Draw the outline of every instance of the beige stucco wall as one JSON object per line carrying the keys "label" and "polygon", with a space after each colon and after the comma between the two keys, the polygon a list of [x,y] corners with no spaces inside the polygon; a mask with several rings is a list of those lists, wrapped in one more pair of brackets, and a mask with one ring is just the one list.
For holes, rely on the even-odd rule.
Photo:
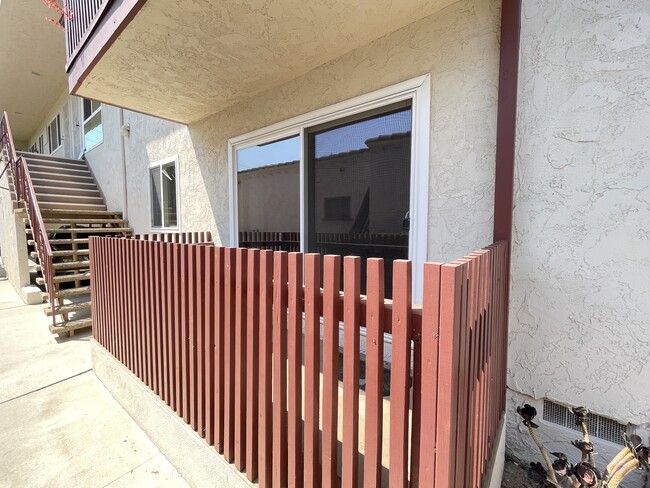
{"label": "beige stucco wall", "polygon": [[[463,0],[437,13],[343,56],[283,85],[207,118],[186,128],[133,113],[128,114],[131,131],[127,151],[129,170],[129,217],[134,229],[148,224],[148,185],[146,167],[136,161],[152,161],[179,154],[180,173],[181,226],[183,230],[211,230],[217,242],[230,243],[229,229],[227,151],[228,139],[304,113],[427,73],[431,74],[431,139],[429,209],[430,229],[428,247],[429,258],[435,260],[453,259],[491,242],[498,63],[499,1]],[[140,217],[146,213],[147,224]]]}
{"label": "beige stucco wall", "polygon": [[516,189],[513,242],[508,382],[511,389],[539,398],[546,397],[574,405],[586,405],[596,412],[628,423],[650,422],[650,340],[648,335],[650,311],[650,128],[650,4],[645,0],[617,0],[604,2],[557,0],[546,2],[525,0],[522,22],[522,48],[519,96]]}

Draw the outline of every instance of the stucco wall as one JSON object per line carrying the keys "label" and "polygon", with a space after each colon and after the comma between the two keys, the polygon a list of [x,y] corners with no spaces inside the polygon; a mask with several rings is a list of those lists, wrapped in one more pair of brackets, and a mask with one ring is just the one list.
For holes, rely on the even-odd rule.
{"label": "stucco wall", "polygon": [[[499,1],[465,0],[361,48],[357,49],[286,84],[210,117],[187,128],[130,113],[131,134],[127,154],[129,165],[129,218],[136,231],[143,223],[140,216],[149,208],[146,169],[133,163],[146,157],[151,161],[179,153],[181,214],[182,230],[211,230],[217,242],[229,244],[227,153],[228,139],[304,113],[427,73],[431,73],[431,136],[428,256],[436,261],[453,259],[491,242],[498,69],[498,53]],[[147,149],[136,149],[135,141],[141,141]]]}
{"label": "stucco wall", "polygon": [[632,423],[650,422],[650,340],[648,335],[650,311],[650,86],[650,4],[645,0],[555,0],[548,2],[525,0],[522,24],[522,47],[519,96],[516,189],[512,267],[508,383],[512,389],[538,398],[545,397],[573,405],[584,405],[601,414]]}

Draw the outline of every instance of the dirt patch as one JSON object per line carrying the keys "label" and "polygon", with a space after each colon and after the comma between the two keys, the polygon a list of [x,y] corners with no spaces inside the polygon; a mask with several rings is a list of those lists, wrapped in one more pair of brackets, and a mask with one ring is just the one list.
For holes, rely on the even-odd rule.
{"label": "dirt patch", "polygon": [[537,481],[530,478],[529,473],[529,466],[522,466],[509,457],[506,457],[501,488],[538,488],[547,486],[543,480]]}

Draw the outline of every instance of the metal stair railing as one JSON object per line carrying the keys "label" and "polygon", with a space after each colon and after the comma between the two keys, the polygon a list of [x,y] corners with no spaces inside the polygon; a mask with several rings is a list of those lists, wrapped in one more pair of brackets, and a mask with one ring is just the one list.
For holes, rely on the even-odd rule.
{"label": "metal stair railing", "polygon": [[56,323],[54,290],[53,281],[53,256],[47,233],[26,161],[23,156],[17,157],[7,113],[5,111],[0,122],[0,148],[6,149],[8,161],[3,171],[8,167],[12,178],[17,202],[23,202],[25,206],[32,231],[32,235],[38,252],[40,268],[45,284],[52,312],[52,322]]}

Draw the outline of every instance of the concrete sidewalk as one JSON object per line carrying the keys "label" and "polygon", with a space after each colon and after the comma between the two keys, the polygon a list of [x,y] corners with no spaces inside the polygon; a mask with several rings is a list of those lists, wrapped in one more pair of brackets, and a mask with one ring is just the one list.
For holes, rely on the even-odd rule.
{"label": "concrete sidewalk", "polygon": [[0,280],[0,487],[77,487],[128,487],[132,486],[183,487],[189,486],[156,447],[106,390],[91,370],[88,332],[80,333],[69,339],[57,339],[49,333],[42,305],[25,306],[7,280]]}

